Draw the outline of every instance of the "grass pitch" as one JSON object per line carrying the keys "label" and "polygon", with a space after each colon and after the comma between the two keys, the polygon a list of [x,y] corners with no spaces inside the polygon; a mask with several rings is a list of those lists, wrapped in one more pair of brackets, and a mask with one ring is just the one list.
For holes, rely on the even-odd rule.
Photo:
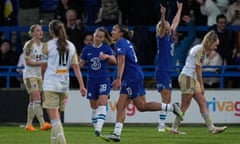
{"label": "grass pitch", "polygon": [[[147,126],[141,125],[125,125],[122,133],[121,140],[118,144],[240,144],[240,125],[229,125],[227,130],[221,134],[209,134],[206,127],[203,125],[199,126],[195,126],[183,125],[180,129],[188,134],[184,135],[175,135],[167,133],[162,133],[158,132],[155,125],[145,125]],[[50,144],[50,130],[44,131],[39,130],[34,132],[25,131],[23,127],[18,127],[20,126],[15,124],[13,125],[9,125],[3,124],[5,125],[0,125],[0,144]],[[93,127],[86,125],[64,125],[65,134],[68,144],[110,144],[115,142],[106,142],[99,138],[94,135]],[[112,133],[113,129],[113,124],[103,127],[103,134],[107,134]]]}

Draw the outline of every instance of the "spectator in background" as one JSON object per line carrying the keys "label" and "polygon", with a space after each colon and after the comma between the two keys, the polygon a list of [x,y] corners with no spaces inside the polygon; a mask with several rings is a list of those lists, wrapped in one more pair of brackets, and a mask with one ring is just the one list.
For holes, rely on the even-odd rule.
{"label": "spectator in background", "polygon": [[190,16],[190,18],[194,21],[194,25],[206,25],[207,23],[207,17],[202,14],[200,10],[200,4],[195,0],[184,0],[183,3],[183,8],[182,15],[186,15]]}
{"label": "spectator in background", "polygon": [[229,5],[228,9],[227,10],[226,16],[227,18],[227,22],[233,25],[240,25],[240,0],[235,0],[235,2],[233,4]]}
{"label": "spectator in background", "polygon": [[[34,0],[34,2],[31,0],[19,0],[19,4],[18,19],[18,25],[21,26],[32,26],[30,25],[35,24],[39,23],[40,13],[41,0]],[[20,39],[17,39],[17,43],[19,43],[19,45],[17,45],[17,49],[22,49],[22,45],[28,40],[30,39],[30,38],[27,32],[21,32],[21,34],[18,34]]]}
{"label": "spectator in background", "polygon": [[[232,57],[233,57],[234,65],[238,65],[239,67],[240,63],[240,48],[239,45],[237,49],[234,49]],[[240,77],[234,77],[233,84],[232,83],[232,88],[240,88],[240,82],[239,84],[240,78]],[[235,71],[240,72],[240,68],[236,69],[235,70]],[[240,43],[240,40],[238,40],[238,43]]]}
{"label": "spectator in background", "polygon": [[88,32],[85,36],[84,41],[83,42],[85,46],[86,46],[93,43],[93,34],[89,33]]}
{"label": "spectator in background", "polygon": [[[82,52],[82,49],[84,46],[83,42],[85,34],[86,34],[85,28],[81,22],[81,21],[79,18],[77,21],[77,14],[75,10],[73,9],[68,9],[66,13],[66,19],[67,21],[65,26],[67,35],[68,36],[68,40],[72,42],[74,44],[78,55]],[[78,82],[76,78],[74,77],[70,77],[70,86],[71,88],[75,88],[79,87],[77,85]]]}
{"label": "spectator in background", "polygon": [[[0,43],[0,66],[16,66],[18,61],[18,56],[16,52],[12,50],[12,45],[10,41],[8,40],[2,40]],[[19,83],[15,77],[12,77],[10,80],[11,87],[19,87]],[[0,86],[1,88],[5,88],[6,86],[6,79],[7,81],[6,77],[0,77]]]}
{"label": "spectator in background", "polygon": [[200,5],[200,9],[202,14],[207,16],[208,17],[207,24],[209,26],[214,26],[212,25],[216,24],[216,19],[217,15],[221,14],[221,12],[219,8],[217,7],[216,3],[212,0],[196,0]]}
{"label": "spectator in background", "polygon": [[232,58],[232,54],[234,47],[235,49],[236,39],[234,33],[228,30],[227,27],[227,19],[225,15],[221,14],[216,17],[216,25],[215,25],[211,28],[214,29],[219,38],[220,42],[216,50],[220,55],[223,61],[223,64],[226,65],[232,65],[233,63]]}
{"label": "spectator in background", "polygon": [[213,1],[219,9],[221,13],[221,14],[225,14],[229,5],[231,0],[213,0]]}
{"label": "spectator in background", "polygon": [[122,19],[120,17],[120,13],[118,5],[117,0],[101,0],[101,8],[99,10],[98,17],[96,21],[93,23],[100,25],[111,25],[119,23],[120,20],[118,19]]}
{"label": "spectator in background", "polygon": [[180,39],[180,33],[176,32],[173,36],[174,48],[173,62],[173,66],[183,66],[185,64],[185,60],[189,50],[193,42],[196,37],[196,31],[194,25],[194,19],[192,18],[188,15],[184,15],[182,18],[182,20],[186,23],[184,24],[188,27],[187,29],[187,33],[186,37],[185,34],[183,39]]}
{"label": "spectator in background", "polygon": [[68,9],[66,13],[66,23],[65,28],[66,26],[66,32],[68,36],[68,38],[75,46],[78,54],[80,54],[84,45],[83,42],[86,32],[84,25],[82,23],[81,19],[77,19],[77,12],[73,9]]}
{"label": "spectator in background", "polygon": [[[208,53],[203,61],[203,66],[222,66],[222,59],[220,55],[214,50]],[[204,87],[207,88],[219,88],[220,80],[218,77],[205,77],[204,79],[203,77]],[[221,70],[218,68],[203,68],[203,72],[212,72],[219,73]]]}
{"label": "spectator in background", "polygon": [[84,4],[83,0],[59,0],[54,16],[54,18],[59,20],[63,22],[65,24],[67,23],[66,14],[66,13],[68,10],[69,9],[74,9],[76,11],[77,15],[77,21],[82,19],[82,15]]}
{"label": "spectator in background", "polygon": [[95,20],[97,19],[97,14],[99,10],[100,6],[101,8],[100,0],[84,0],[85,2],[85,6],[87,14],[87,24],[89,25],[93,25]]}
{"label": "spectator in background", "polygon": [[39,10],[41,9],[39,9],[41,5],[41,0],[34,0],[34,2],[31,0],[19,0],[19,7],[18,18],[18,22],[19,26],[29,26],[35,23],[39,23]]}

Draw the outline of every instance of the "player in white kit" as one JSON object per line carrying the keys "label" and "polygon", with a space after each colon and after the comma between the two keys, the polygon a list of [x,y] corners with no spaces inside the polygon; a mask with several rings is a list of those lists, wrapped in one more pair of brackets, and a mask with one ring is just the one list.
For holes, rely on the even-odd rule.
{"label": "player in white kit", "polygon": [[78,58],[75,47],[71,42],[67,40],[67,37],[63,23],[57,20],[52,20],[49,24],[49,30],[50,34],[53,38],[46,43],[43,48],[43,52],[46,62],[43,66],[44,76],[43,86],[44,96],[43,107],[46,108],[52,125],[51,136],[51,144],[66,144],[66,139],[65,139],[63,127],[60,118],[59,108],[61,110],[65,99],[68,94],[69,88],[69,71],[70,67],[72,67],[78,80],[81,94],[84,96],[86,95],[86,91],[82,77],[82,75],[79,67]]}
{"label": "player in white kit", "polygon": [[34,131],[38,130],[32,125],[33,118],[36,116],[37,118],[40,123],[40,129],[43,130],[47,130],[51,128],[51,126],[47,121],[46,123],[43,117],[43,112],[41,104],[41,100],[42,80],[41,67],[43,55],[42,54],[42,50],[43,44],[41,41],[42,36],[43,38],[43,33],[41,25],[35,24],[30,27],[30,29],[29,33],[32,37],[32,39],[26,42],[23,49],[23,53],[25,61],[25,67],[23,71],[23,75],[24,83],[29,95],[29,102],[27,116],[27,125],[26,125],[25,129],[30,131]]}

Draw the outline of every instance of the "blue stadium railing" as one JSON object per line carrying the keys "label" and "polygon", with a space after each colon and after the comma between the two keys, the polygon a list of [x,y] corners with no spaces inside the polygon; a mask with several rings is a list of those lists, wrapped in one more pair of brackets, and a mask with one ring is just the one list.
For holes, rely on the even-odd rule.
{"label": "blue stadium railing", "polygon": [[[204,68],[214,68],[219,70],[215,72],[204,72],[202,73],[203,77],[218,77],[220,80],[220,87],[218,88],[224,88],[224,82],[225,78],[230,77],[240,77],[240,66],[204,66],[203,69],[204,71]],[[23,67],[11,66],[0,66],[0,77],[5,77],[6,79],[6,88],[11,88],[10,78],[13,77],[19,77],[23,76],[21,74],[17,72],[17,69],[23,69]],[[155,76],[155,66],[153,65],[144,65],[140,66],[142,67],[144,74],[145,78],[154,78]],[[112,80],[115,79],[117,71],[117,67],[115,66],[110,66],[110,76]],[[174,67],[172,73],[172,77],[178,77],[180,71],[182,67],[180,66],[176,67]],[[83,77],[86,77],[87,75],[87,67],[86,67],[81,68],[81,69]],[[75,76],[73,71],[71,69],[70,74],[70,76],[73,77]]]}
{"label": "blue stadium railing", "polygon": [[[10,39],[12,34],[12,32],[27,32],[29,31],[29,27],[27,26],[20,27],[18,26],[0,26],[0,32],[4,32],[3,33],[6,39]],[[198,31],[207,31],[211,28],[208,26],[195,26],[195,30]],[[232,31],[236,31],[240,30],[240,26],[228,26],[227,28]],[[89,32],[94,32],[94,30],[98,27],[96,26],[86,26],[86,30]],[[180,31],[187,31],[188,27],[186,26],[179,26],[177,30]],[[154,32],[155,30],[155,26],[149,26],[148,30]],[[48,27],[47,26],[43,26],[43,30],[46,32],[48,31]],[[110,30],[113,28],[110,26],[106,26],[107,29]],[[135,27],[133,26],[129,26],[130,29],[132,29]]]}
{"label": "blue stadium railing", "polygon": [[[240,69],[240,66],[217,66],[213,68],[217,68],[221,70],[216,73],[217,72],[203,72],[203,76],[206,77],[216,77],[220,78],[220,88],[224,88],[224,79],[227,77],[240,77],[240,72],[238,71],[230,71],[227,69]],[[17,77],[22,76],[15,70],[19,67],[13,66],[0,66],[0,77],[6,77],[7,81],[6,84],[6,88],[10,88],[11,84],[10,83],[10,78],[13,77]],[[2,32],[5,38],[9,40],[11,39],[12,33],[13,32],[28,32],[29,28],[28,26],[24,27],[12,26],[1,26],[0,28],[0,32]],[[146,77],[154,77],[154,72],[155,66],[149,65],[147,66],[142,66],[145,76]],[[195,26],[195,30],[198,31],[207,31],[211,28],[207,26]],[[232,31],[238,31],[240,30],[240,26],[228,26],[227,28]],[[115,79],[116,71],[116,67],[112,66],[114,67],[111,67],[111,71],[110,76]],[[179,75],[179,71],[176,71],[182,68],[180,67],[176,67],[172,74],[173,77],[177,77]],[[90,32],[92,32],[98,27],[96,26],[86,26],[86,30]],[[187,31],[187,27],[185,26],[179,26],[177,31]],[[149,26],[149,31],[155,32],[155,26]],[[45,32],[48,31],[48,27],[44,25],[43,29]],[[106,26],[107,30],[111,30],[112,26]],[[83,76],[86,76],[86,70],[83,69]],[[130,30],[134,28],[134,26],[129,26]],[[74,75],[71,71],[70,76],[74,76]]]}

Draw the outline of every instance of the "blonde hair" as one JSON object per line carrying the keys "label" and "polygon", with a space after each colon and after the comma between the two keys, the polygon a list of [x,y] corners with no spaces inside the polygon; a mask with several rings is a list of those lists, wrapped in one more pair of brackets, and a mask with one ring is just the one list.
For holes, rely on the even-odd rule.
{"label": "blonde hair", "polygon": [[29,30],[28,33],[31,38],[32,36],[32,34],[37,26],[41,26],[40,27],[42,26],[38,24],[35,24],[31,25]]}
{"label": "blonde hair", "polygon": [[205,35],[203,39],[202,44],[204,50],[208,49],[208,47],[216,41],[219,40],[218,35],[214,32],[216,31],[212,30],[210,31]]}
{"label": "blonde hair", "polygon": [[[41,26],[40,27],[42,26],[38,24],[35,24],[31,25],[29,30],[28,33],[30,37],[32,37],[32,34],[37,26]],[[34,42],[31,38],[31,40],[30,39],[27,45],[28,48],[31,48]]]}

